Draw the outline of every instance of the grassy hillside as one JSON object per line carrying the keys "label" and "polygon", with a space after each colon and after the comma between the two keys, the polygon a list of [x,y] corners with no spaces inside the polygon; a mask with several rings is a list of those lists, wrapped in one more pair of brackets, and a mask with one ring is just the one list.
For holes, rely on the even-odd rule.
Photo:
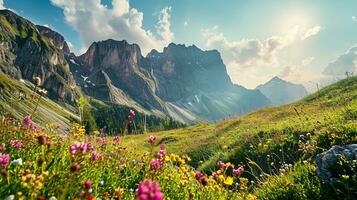
{"label": "grassy hillside", "polygon": [[[11,116],[18,119],[21,119],[25,116],[30,114],[35,108],[37,95],[35,99],[33,99],[34,95],[33,91],[34,85],[33,85],[27,81],[22,81],[14,80],[4,73],[0,72],[0,111],[1,115],[6,116]],[[60,127],[61,130],[65,130],[70,128],[71,122],[80,120],[74,107],[67,105],[61,104],[61,105],[47,98],[42,98],[39,104],[36,114],[36,118],[33,119],[36,123],[41,124],[52,124]]]}
{"label": "grassy hillside", "polygon": [[[11,197],[18,199],[69,199],[164,199],[242,199],[247,200],[267,199],[354,199],[357,192],[357,166],[355,161],[340,160],[333,169],[337,181],[333,184],[323,182],[316,176],[315,155],[336,144],[345,145],[357,142],[357,76],[340,81],[298,102],[285,106],[263,109],[245,116],[227,120],[214,124],[201,124],[170,131],[139,135],[128,135],[121,137],[107,137],[99,132],[94,135],[86,135],[84,128],[77,124],[66,134],[52,134],[54,130],[46,128],[40,129],[32,128],[30,119],[26,119],[22,122],[7,118],[0,121],[0,165],[1,169],[0,180],[0,198]],[[2,90],[9,88],[25,91],[20,83],[4,82],[1,86]],[[24,103],[21,107],[2,106],[20,111],[26,107]],[[8,89],[7,96],[12,96]],[[153,194],[155,198],[147,198]]]}
{"label": "grassy hillside", "polygon": [[[261,151],[268,151],[275,145],[279,144],[290,137],[310,132],[316,135],[330,128],[338,126],[343,129],[356,123],[356,118],[355,114],[357,105],[357,77],[353,77],[341,81],[325,88],[297,102],[287,105],[262,109],[244,116],[222,121],[215,124],[200,124],[176,130],[160,132],[155,134],[161,138],[161,142],[170,145],[170,151],[178,153],[187,153],[193,157],[193,165],[198,165],[198,161],[204,161],[201,167],[206,169],[210,165],[210,161],[218,159],[225,159],[229,160],[236,156],[237,151],[247,148],[245,145],[251,143],[254,150],[258,150],[257,146],[262,146]],[[145,151],[142,147],[145,142],[148,135],[142,135],[130,136],[125,140],[130,148],[131,145],[134,151]],[[351,142],[356,140],[356,138],[350,138]],[[235,160],[239,162],[243,162],[243,160]],[[263,147],[268,144],[268,148]],[[328,144],[325,148],[329,148]]]}

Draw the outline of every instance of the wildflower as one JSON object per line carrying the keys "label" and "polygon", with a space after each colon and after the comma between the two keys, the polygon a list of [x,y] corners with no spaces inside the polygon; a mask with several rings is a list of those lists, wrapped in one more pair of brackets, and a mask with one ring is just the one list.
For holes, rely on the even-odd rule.
{"label": "wildflower", "polygon": [[57,198],[53,196],[48,199],[50,200],[57,200]]}
{"label": "wildflower", "polygon": [[19,158],[14,160],[10,163],[14,165],[19,165],[19,166],[23,165],[23,161],[22,158]]}
{"label": "wildflower", "polygon": [[70,167],[70,171],[73,172],[75,172],[79,170],[80,169],[80,165],[76,163],[75,163]]}
{"label": "wildflower", "polygon": [[103,158],[103,155],[99,153],[96,152],[96,151],[92,151],[94,152],[91,152],[91,159],[90,157],[91,161],[99,160]]}
{"label": "wildflower", "polygon": [[152,161],[151,159],[150,166],[151,171],[152,170],[156,170],[160,168],[161,166],[160,161],[157,159],[153,159]]}
{"label": "wildflower", "polygon": [[229,176],[225,179],[224,183],[225,185],[229,185],[229,186],[233,184],[233,178]]}
{"label": "wildflower", "polygon": [[121,137],[118,135],[114,137],[113,140],[116,144],[120,143]]}
{"label": "wildflower", "polygon": [[128,117],[130,121],[131,120],[135,117],[135,111],[134,110],[130,110],[129,113]]}
{"label": "wildflower", "polygon": [[88,190],[92,188],[92,181],[88,180],[86,180],[83,184],[84,188]]}
{"label": "wildflower", "polygon": [[79,143],[77,142],[73,144],[70,147],[70,153],[73,155],[77,154],[79,151],[79,153],[83,153],[83,154],[87,151],[88,147],[88,144],[81,142],[83,143]]}
{"label": "wildflower", "polygon": [[15,148],[20,150],[22,148],[23,144],[21,140],[12,140],[8,143],[10,143],[10,146],[15,147]]}
{"label": "wildflower", "polygon": [[89,195],[87,198],[87,200],[95,200],[95,197],[93,195]]}
{"label": "wildflower", "polygon": [[159,186],[157,182],[152,183],[150,180],[141,181],[136,191],[136,200],[162,200],[164,196],[164,195],[160,190]]}
{"label": "wildflower", "polygon": [[149,142],[151,145],[155,145],[154,144],[157,139],[158,138],[154,135],[151,135],[149,138]]}
{"label": "wildflower", "polygon": [[5,168],[9,163],[10,162],[10,158],[9,154],[1,154],[0,152],[0,167],[1,167]]}
{"label": "wildflower", "polygon": [[30,118],[30,116],[25,116],[23,119],[23,124],[27,126],[31,126],[30,125],[32,122]]}
{"label": "wildflower", "polygon": [[195,178],[198,179],[202,177],[203,176],[205,175],[201,172],[200,171],[196,171],[195,174]]}
{"label": "wildflower", "polygon": [[217,164],[220,168],[222,168],[226,166],[226,164],[224,162],[220,161],[218,161]]}
{"label": "wildflower", "polygon": [[41,85],[41,78],[39,77],[34,77],[33,80],[36,87],[37,85],[37,87]]}
{"label": "wildflower", "polygon": [[6,149],[6,147],[4,143],[3,142],[0,146],[0,152],[3,151],[7,150]]}
{"label": "wildflower", "polygon": [[244,167],[242,166],[241,166],[236,169],[233,168],[232,173],[236,176],[240,176],[244,171]]}

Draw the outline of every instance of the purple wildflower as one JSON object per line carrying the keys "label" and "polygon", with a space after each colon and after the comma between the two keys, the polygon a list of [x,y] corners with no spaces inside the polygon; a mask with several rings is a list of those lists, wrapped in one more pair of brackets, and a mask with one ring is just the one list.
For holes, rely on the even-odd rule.
{"label": "purple wildflower", "polygon": [[157,159],[153,159],[152,161],[151,159],[150,166],[151,171],[152,170],[156,170],[160,168],[161,166],[160,161]]}

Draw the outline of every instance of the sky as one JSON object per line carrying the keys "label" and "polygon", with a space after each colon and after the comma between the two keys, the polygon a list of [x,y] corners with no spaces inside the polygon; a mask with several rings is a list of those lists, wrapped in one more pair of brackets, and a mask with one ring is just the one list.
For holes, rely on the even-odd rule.
{"label": "sky", "polygon": [[203,50],[218,49],[229,74],[233,82],[249,88],[254,88],[276,76],[295,83],[302,83],[307,87],[313,88],[316,82],[320,82],[328,76],[342,75],[347,71],[357,73],[357,48],[352,48],[357,46],[357,1],[353,0],[336,1],[330,0],[302,0],[298,1],[282,0],[264,1],[260,0],[111,0],[0,0],[0,8],[10,9],[37,24],[48,26],[63,35],[68,42],[72,51],[78,55],[85,52],[92,42],[110,38],[139,44],[144,56],[152,49],[156,49],[160,51],[171,42],[189,45],[194,44]]}

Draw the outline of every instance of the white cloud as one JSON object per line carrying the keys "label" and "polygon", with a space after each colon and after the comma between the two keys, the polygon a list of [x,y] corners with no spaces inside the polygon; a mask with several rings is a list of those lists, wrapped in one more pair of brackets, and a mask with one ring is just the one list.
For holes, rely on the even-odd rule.
{"label": "white cloud", "polygon": [[311,64],[314,60],[316,58],[312,57],[308,57],[304,59],[303,58],[301,65],[304,66]]}
{"label": "white cloud", "polygon": [[330,75],[336,77],[344,77],[346,74],[346,72],[353,73],[357,73],[357,45],[356,45],[347,50],[346,52],[338,56],[338,58],[334,61],[328,64],[323,73],[327,75]]}
{"label": "white cloud", "polygon": [[188,21],[184,21],[184,25],[183,23],[184,27],[186,27],[188,26]]}
{"label": "white cloud", "polygon": [[357,22],[357,17],[356,16],[352,16],[352,21]]}
{"label": "white cloud", "polygon": [[158,18],[157,31],[158,35],[156,36],[149,30],[145,30],[142,25],[144,14],[136,9],[130,7],[128,0],[112,0],[113,8],[110,9],[102,4],[100,0],[51,0],[52,4],[63,9],[66,22],[72,26],[79,34],[83,46],[77,49],[87,49],[89,45],[95,41],[105,40],[110,38],[117,40],[126,40],[131,43],[135,43],[139,44],[144,54],[145,54],[153,48],[161,49],[170,42],[172,41],[173,35],[170,30],[170,7],[166,7],[159,13]]}
{"label": "white cloud", "polygon": [[167,41],[172,41],[174,36],[170,29],[170,17],[171,7],[166,7],[162,9],[159,14],[159,18],[157,26],[157,30],[159,35],[161,36],[162,40]]}
{"label": "white cloud", "polygon": [[0,0],[0,10],[5,9],[4,3],[3,0]]}
{"label": "white cloud", "polygon": [[317,25],[315,25],[315,26],[307,30],[306,31],[301,37],[301,40],[304,40],[312,36],[316,35],[321,31],[321,27]]}
{"label": "white cloud", "polygon": [[238,41],[232,41],[225,37],[223,33],[218,31],[218,25],[211,28],[202,30],[202,34],[205,40],[205,46],[208,48],[218,49],[221,53],[223,59],[227,67],[227,70],[230,75],[233,82],[240,83],[247,87],[252,88],[256,85],[257,77],[268,80],[272,76],[276,75],[278,69],[273,68],[278,68],[282,65],[279,61],[278,53],[283,49],[296,42],[304,40],[307,38],[317,34],[321,30],[317,30],[316,26],[310,29],[304,29],[298,26],[295,26],[285,33],[280,35],[275,35],[265,39],[266,40],[252,39],[242,39]]}

